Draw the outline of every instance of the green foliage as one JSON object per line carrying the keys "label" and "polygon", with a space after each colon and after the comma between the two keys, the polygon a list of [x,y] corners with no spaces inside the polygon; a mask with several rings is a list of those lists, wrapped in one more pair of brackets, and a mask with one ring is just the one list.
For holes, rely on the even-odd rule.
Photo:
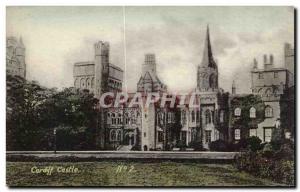
{"label": "green foliage", "polygon": [[260,150],[262,148],[261,145],[262,142],[260,138],[255,136],[250,136],[252,137],[247,138],[247,142],[248,146],[250,149],[250,150],[255,152],[256,151]]}
{"label": "green foliage", "polygon": [[97,116],[96,107],[98,101],[86,90],[82,91],[71,88],[66,88],[60,92],[55,89],[48,89],[41,86],[36,82],[27,81],[18,77],[7,76],[7,149],[10,150],[54,150],[54,129],[57,129],[57,142],[58,150],[71,150],[71,146],[61,145],[62,141],[73,143],[77,141],[74,147],[78,149],[94,148],[96,121]]}
{"label": "green foliage", "polygon": [[176,143],[175,147],[178,148],[180,148],[180,150],[185,150],[185,149],[187,146],[186,145],[182,140],[178,140]]}
{"label": "green foliage", "polygon": [[209,145],[210,150],[213,151],[227,151],[228,149],[227,143],[225,141],[221,140],[218,140],[211,142]]}
{"label": "green foliage", "polygon": [[203,147],[202,142],[193,141],[189,143],[188,147],[190,148],[194,148],[194,151],[204,151],[205,149]]}
{"label": "green foliage", "polygon": [[235,162],[235,166],[240,170],[242,170],[263,178],[269,178],[277,182],[284,183],[288,185],[295,185],[295,179],[294,154],[293,143],[286,141],[279,151],[274,150],[271,144],[265,144],[263,149],[255,152],[250,150],[246,152],[244,152],[237,158]]}
{"label": "green foliage", "polygon": [[[246,95],[248,96],[240,97],[236,97],[231,100],[232,110],[232,114],[235,114],[234,113],[235,108],[239,107],[240,109],[241,107],[241,115],[240,117],[236,117],[233,115],[233,117],[231,121],[232,125],[237,126],[243,128],[248,128],[255,127],[256,125],[264,120],[264,112],[265,106],[263,102],[259,96],[253,95]],[[250,118],[250,108],[253,107],[256,109],[256,118]]]}

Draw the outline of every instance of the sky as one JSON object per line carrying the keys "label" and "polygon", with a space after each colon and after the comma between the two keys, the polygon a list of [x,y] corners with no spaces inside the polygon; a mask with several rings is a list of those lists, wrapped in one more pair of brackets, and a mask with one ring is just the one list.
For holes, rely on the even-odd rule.
{"label": "sky", "polygon": [[284,67],[283,56],[284,42],[294,44],[294,7],[150,7],[48,7],[29,6],[25,7],[6,7],[6,36],[22,37],[26,49],[27,79],[38,81],[41,85],[60,88],[73,86],[73,66],[75,62],[94,60],[94,51],[93,46],[95,42],[102,40],[110,42],[110,62],[124,69],[124,89],[130,92],[135,92],[137,83],[140,77],[145,53],[154,53],[156,57],[158,75],[162,82],[167,85],[170,91],[189,91],[196,88],[197,67],[201,62],[207,24],[209,27],[213,54],[219,68],[219,86],[226,91],[230,91],[233,79],[237,88],[237,93],[247,93],[251,91],[250,72],[253,65],[253,59],[257,58],[259,68],[263,67],[263,54],[273,54],[275,67]]}

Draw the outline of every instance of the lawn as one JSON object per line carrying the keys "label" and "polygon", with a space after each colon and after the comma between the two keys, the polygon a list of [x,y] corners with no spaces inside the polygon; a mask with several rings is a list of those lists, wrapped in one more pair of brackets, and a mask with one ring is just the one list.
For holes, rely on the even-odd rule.
{"label": "lawn", "polygon": [[7,185],[12,186],[276,186],[281,185],[268,180],[261,179],[243,172],[240,172],[230,164],[205,164],[197,162],[173,162],[169,161],[155,162],[141,162],[119,161],[104,161],[100,162],[7,162]]}

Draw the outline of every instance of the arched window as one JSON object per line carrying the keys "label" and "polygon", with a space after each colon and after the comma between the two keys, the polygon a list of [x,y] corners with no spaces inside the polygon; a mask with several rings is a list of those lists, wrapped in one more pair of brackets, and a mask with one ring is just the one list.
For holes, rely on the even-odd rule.
{"label": "arched window", "polygon": [[118,125],[119,124],[123,123],[122,122],[122,116],[119,112],[117,120]]}
{"label": "arched window", "polygon": [[256,118],[256,109],[253,107],[251,107],[250,110],[250,118]]}
{"label": "arched window", "polygon": [[272,92],[271,88],[268,88],[265,92],[266,96],[270,96],[272,93]]}
{"label": "arched window", "polygon": [[91,84],[90,82],[90,78],[87,78],[86,81],[86,87],[89,88],[90,88]]}
{"label": "arched window", "polygon": [[115,115],[113,112],[111,116],[112,123],[113,125],[116,124],[116,120]]}
{"label": "arched window", "polygon": [[241,108],[235,108],[234,113],[235,116],[241,116]]}
{"label": "arched window", "polygon": [[116,130],[111,130],[110,133],[110,139],[111,141],[115,141],[116,139]]}
{"label": "arched window", "polygon": [[195,112],[193,110],[191,113],[192,122],[196,121],[195,120]]}
{"label": "arched window", "polygon": [[121,130],[120,130],[118,131],[117,132],[117,141],[121,141]]}
{"label": "arched window", "polygon": [[196,121],[199,122],[200,120],[200,112],[201,111],[197,110],[196,115]]}
{"label": "arched window", "polygon": [[220,112],[220,122],[223,123],[224,121],[224,111],[222,109]]}
{"label": "arched window", "polygon": [[91,80],[91,88],[94,88],[94,76]]}
{"label": "arched window", "polygon": [[211,115],[209,110],[206,110],[205,115],[205,124],[207,124],[211,123]]}
{"label": "arched window", "polygon": [[272,107],[268,106],[265,108],[265,117],[273,117],[273,111]]}
{"label": "arched window", "polygon": [[235,129],[234,134],[235,141],[236,140],[240,140],[240,129]]}
{"label": "arched window", "polygon": [[80,83],[80,88],[84,88],[85,84],[85,82],[84,78],[81,78]]}
{"label": "arched window", "polygon": [[191,141],[196,141],[196,139],[197,133],[195,128],[193,128],[191,132]]}
{"label": "arched window", "polygon": [[209,84],[210,88],[215,88],[216,86],[216,77],[213,73],[211,76],[210,74],[209,80]]}

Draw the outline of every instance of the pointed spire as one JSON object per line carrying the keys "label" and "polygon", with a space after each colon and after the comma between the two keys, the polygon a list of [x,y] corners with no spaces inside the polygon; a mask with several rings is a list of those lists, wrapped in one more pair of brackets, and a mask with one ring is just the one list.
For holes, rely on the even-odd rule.
{"label": "pointed spire", "polygon": [[209,30],[209,25],[207,25],[207,29],[205,43],[204,47],[203,56],[201,64],[202,67],[208,67],[215,68],[217,67],[213,57],[211,45],[210,41]]}
{"label": "pointed spire", "polygon": [[236,94],[236,87],[235,80],[233,80],[232,87],[232,94]]}

